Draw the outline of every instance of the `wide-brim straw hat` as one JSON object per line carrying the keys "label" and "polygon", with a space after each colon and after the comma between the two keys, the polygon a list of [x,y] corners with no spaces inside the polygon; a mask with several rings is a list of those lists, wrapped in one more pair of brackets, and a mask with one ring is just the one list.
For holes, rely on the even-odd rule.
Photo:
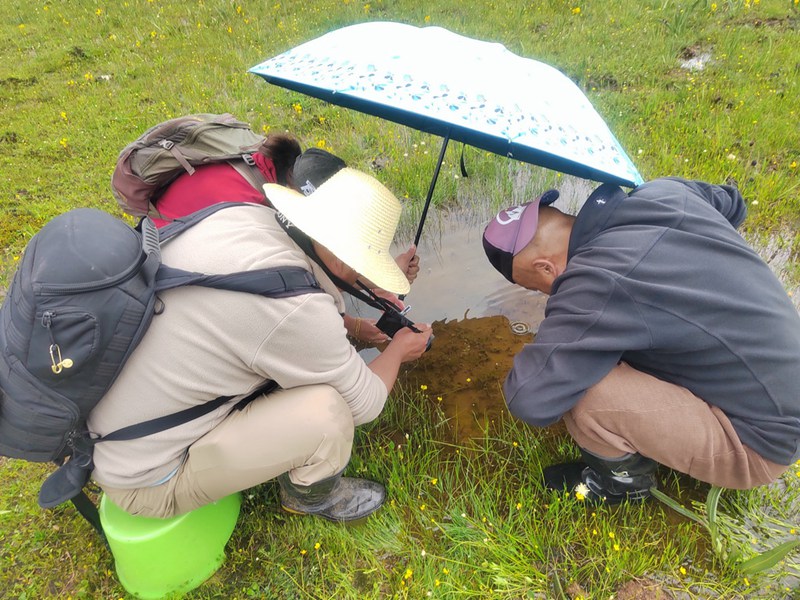
{"label": "wide-brim straw hat", "polygon": [[276,184],[264,184],[263,189],[271,204],[299,229],[314,240],[323,245],[339,259],[382,289],[398,294],[407,294],[410,288],[408,280],[391,255],[390,248],[401,214],[401,203],[389,190],[374,178],[355,169],[343,168],[327,180],[308,196],[289,188]]}

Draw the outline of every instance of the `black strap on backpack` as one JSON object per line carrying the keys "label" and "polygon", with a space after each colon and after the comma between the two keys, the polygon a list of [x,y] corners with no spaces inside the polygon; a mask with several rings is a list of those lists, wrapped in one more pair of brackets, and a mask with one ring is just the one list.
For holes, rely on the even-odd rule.
{"label": "black strap on backpack", "polygon": [[[150,435],[183,424],[207,414],[235,398],[235,396],[223,396],[179,412],[125,427],[101,437],[87,432],[73,437],[70,444],[74,450],[71,457],[46,479],[40,490],[39,504],[44,507],[53,507],[70,499],[82,516],[103,536],[96,506],[83,491],[93,468],[92,454],[94,444],[106,441],[129,440]],[[188,285],[195,285],[217,289],[250,293],[272,298],[280,298],[311,293],[323,293],[322,289],[312,273],[300,267],[281,267],[218,275],[211,275],[187,271],[159,264],[155,287],[157,292]],[[150,219],[144,218],[137,227],[141,233],[147,254],[155,254],[160,262],[160,242],[169,240],[219,210],[234,206],[255,206],[249,203],[221,203],[204,209],[168,225],[158,232]],[[235,407],[240,409],[261,394],[268,393],[278,387],[275,382],[269,381],[239,401]]]}
{"label": "black strap on backpack", "polygon": [[[189,422],[213,411],[233,399],[236,396],[222,396],[203,404],[191,407],[178,412],[121,428],[104,436],[98,437],[92,440],[93,444],[105,441],[111,441],[130,440],[148,436]],[[75,508],[97,532],[106,541],[97,507],[82,489],[78,494],[70,499]],[[269,381],[237,402],[235,409],[240,410],[259,396],[271,393],[280,387],[273,381]]]}

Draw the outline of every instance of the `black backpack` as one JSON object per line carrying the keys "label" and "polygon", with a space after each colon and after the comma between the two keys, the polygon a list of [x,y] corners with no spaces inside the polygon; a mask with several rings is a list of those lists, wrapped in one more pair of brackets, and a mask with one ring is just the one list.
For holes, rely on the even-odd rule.
{"label": "black backpack", "polygon": [[[159,246],[220,209],[241,204],[225,203],[208,207],[158,231],[148,217],[135,228],[98,209],[76,209],[53,218],[29,241],[0,311],[0,455],[40,462],[54,461],[61,466],[45,480],[39,494],[39,504],[46,509],[72,499],[79,511],[99,529],[94,508],[82,492],[91,472],[94,443],[141,437],[196,419],[233,398],[229,395],[165,417],[127,427],[100,438],[86,430],[86,416],[106,393],[146,331],[159,306],[158,292],[180,286],[196,285],[277,297],[322,292],[313,274],[302,268],[265,269],[222,275],[204,275],[162,265]],[[248,396],[251,400],[263,389]]]}

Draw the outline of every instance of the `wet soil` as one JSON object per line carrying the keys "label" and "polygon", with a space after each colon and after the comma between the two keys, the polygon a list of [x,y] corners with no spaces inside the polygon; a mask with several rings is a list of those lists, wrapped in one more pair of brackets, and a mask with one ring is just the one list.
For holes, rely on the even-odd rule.
{"label": "wet soil", "polygon": [[530,334],[516,336],[512,331],[508,320],[504,315],[446,322],[440,321],[433,324],[435,339],[431,349],[405,372],[405,380],[418,388],[425,387],[425,393],[430,400],[439,403],[453,430],[456,441],[464,441],[469,438],[482,436],[490,422],[498,420],[505,415],[506,409],[502,391],[502,384],[512,365],[513,356],[534,337]]}

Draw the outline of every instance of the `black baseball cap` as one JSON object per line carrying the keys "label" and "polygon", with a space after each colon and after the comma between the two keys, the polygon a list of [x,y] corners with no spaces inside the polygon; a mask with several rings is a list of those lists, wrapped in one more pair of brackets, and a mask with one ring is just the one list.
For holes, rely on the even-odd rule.
{"label": "black baseball cap", "polygon": [[345,161],[331,153],[319,148],[309,148],[298,156],[294,164],[292,177],[296,188],[306,196],[312,193],[327,180],[346,166]]}

